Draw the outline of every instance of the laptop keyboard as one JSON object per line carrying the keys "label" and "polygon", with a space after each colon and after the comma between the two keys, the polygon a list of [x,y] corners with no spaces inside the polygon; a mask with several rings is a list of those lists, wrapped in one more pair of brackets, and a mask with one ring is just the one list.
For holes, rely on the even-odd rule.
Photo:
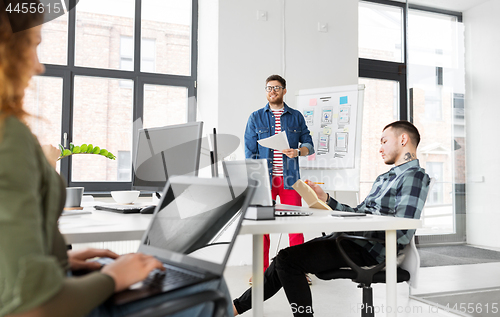
{"label": "laptop keyboard", "polygon": [[275,210],[275,216],[307,216],[312,215],[312,212],[307,212],[291,210]]}
{"label": "laptop keyboard", "polygon": [[153,270],[149,275],[143,282],[143,285],[155,288],[163,288],[163,287],[175,285],[182,282],[182,284],[191,284],[192,282],[199,281],[203,277],[196,274],[177,270],[167,267],[165,271],[157,270]]}
{"label": "laptop keyboard", "polygon": [[[203,279],[203,275],[192,272],[181,270],[176,269],[171,267],[164,264],[165,272],[158,269],[153,270],[146,279],[136,285],[130,288],[135,288],[143,286],[146,286],[154,288],[163,288],[167,286],[175,285],[182,282],[183,286]],[[102,265],[106,265],[114,262],[114,259],[105,257],[94,260]]]}

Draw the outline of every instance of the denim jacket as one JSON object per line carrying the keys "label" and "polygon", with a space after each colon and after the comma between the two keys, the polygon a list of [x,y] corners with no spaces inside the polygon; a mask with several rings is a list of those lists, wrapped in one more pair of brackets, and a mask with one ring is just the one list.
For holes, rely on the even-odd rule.
{"label": "denim jacket", "polygon": [[[257,159],[267,159],[269,169],[270,181],[272,177],[272,172],[273,156],[274,150],[269,148],[264,147],[257,143],[257,140],[263,139],[275,135],[275,118],[268,103],[266,106],[252,113],[248,120],[245,132],[245,154],[246,158]],[[281,131],[286,131],[287,136],[290,148],[296,149],[300,147],[307,147],[309,151],[309,155],[314,153],[313,142],[304,118],[301,112],[291,108],[285,102],[284,111],[281,117]],[[283,154],[283,167],[284,189],[292,189],[292,185],[300,178],[298,157],[294,158],[289,158]]]}

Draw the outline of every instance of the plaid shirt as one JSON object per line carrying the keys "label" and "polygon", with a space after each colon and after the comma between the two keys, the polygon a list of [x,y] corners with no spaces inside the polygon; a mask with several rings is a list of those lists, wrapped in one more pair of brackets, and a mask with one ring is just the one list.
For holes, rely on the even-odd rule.
{"label": "plaid shirt", "polygon": [[[384,174],[378,176],[370,192],[364,201],[355,208],[342,204],[331,198],[329,199],[328,204],[332,209],[337,210],[379,215],[419,219],[428,193],[430,178],[420,166],[418,160],[414,160],[394,167]],[[358,244],[366,248],[369,252],[378,262],[382,262],[385,258],[385,248],[384,244],[375,242],[370,242],[363,240],[353,240]],[[398,250],[402,250],[410,241],[416,230],[397,230],[397,236]],[[372,231],[370,232],[358,232],[352,234],[372,238],[376,238],[385,240],[385,231]]]}

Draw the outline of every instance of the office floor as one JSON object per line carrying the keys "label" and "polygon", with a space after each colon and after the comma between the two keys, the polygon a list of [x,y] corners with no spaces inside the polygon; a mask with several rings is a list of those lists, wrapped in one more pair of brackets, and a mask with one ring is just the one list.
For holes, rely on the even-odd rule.
{"label": "office floor", "polygon": [[[412,291],[414,295],[441,292],[447,292],[495,287],[500,287],[500,263],[488,263],[482,264],[446,266],[425,268],[420,268],[419,287]],[[357,288],[355,283],[348,280],[322,281],[312,276],[313,284],[311,288],[313,295],[313,304],[316,317],[330,317],[334,316],[345,317],[357,317],[361,316],[358,306],[361,300],[361,290]],[[407,283],[400,283],[398,287],[398,310],[402,312],[397,316],[404,317],[445,317],[458,315],[440,310],[435,306],[428,305],[414,299],[410,299]],[[251,266],[232,266],[226,268],[225,277],[233,298],[238,296],[249,287],[248,280],[251,274]],[[276,296],[266,302],[264,306],[264,316],[275,317],[285,317],[292,316],[284,291],[280,291]],[[385,285],[374,283],[373,288],[376,317],[385,317]],[[251,316],[251,311],[241,315],[245,317]]]}

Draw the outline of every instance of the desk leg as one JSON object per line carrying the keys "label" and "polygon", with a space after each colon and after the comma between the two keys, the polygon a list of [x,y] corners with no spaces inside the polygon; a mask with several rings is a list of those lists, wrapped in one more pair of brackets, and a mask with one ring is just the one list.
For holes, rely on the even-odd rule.
{"label": "desk leg", "polygon": [[387,230],[386,233],[386,293],[387,317],[393,317],[397,316],[397,254],[397,250],[396,245],[397,241],[396,237],[397,237],[395,230]]}
{"label": "desk leg", "polygon": [[252,308],[254,317],[263,317],[263,303],[264,299],[263,286],[263,234],[253,234],[253,253],[252,276]]}

